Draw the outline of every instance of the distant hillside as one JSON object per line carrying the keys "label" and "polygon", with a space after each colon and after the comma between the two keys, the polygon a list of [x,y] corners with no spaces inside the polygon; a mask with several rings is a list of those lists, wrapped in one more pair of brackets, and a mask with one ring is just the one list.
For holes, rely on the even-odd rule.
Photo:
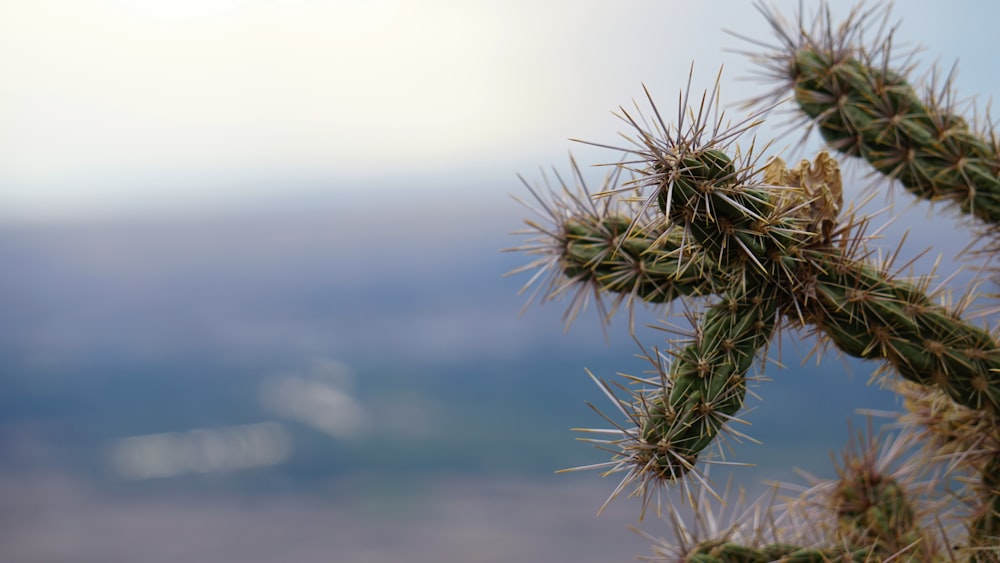
{"label": "distant hillside", "polygon": [[[306,487],[334,476],[356,473],[410,476],[446,473],[547,475],[556,469],[604,460],[604,454],[574,440],[570,427],[607,425],[585,405],[610,406],[584,373],[586,367],[602,378],[645,369],[621,321],[604,336],[591,315],[563,333],[560,304],[535,307],[519,318],[523,298],[515,294],[525,279],[500,276],[525,258],[496,251],[517,242],[501,230],[426,231],[398,226],[400,232],[372,229],[372,224],[336,211],[168,222],[158,221],[9,229],[0,240],[0,262],[6,265],[0,304],[6,315],[0,327],[0,437],[7,467],[63,466],[103,483],[135,486],[134,475],[114,464],[128,454],[142,468],[155,443],[164,457],[187,455],[193,460],[149,475],[178,484],[255,488],[277,483]],[[826,466],[826,450],[843,443],[852,407],[890,408],[893,398],[863,387],[870,367],[855,363],[853,379],[840,374],[846,364],[834,361],[800,367],[794,344],[786,339],[784,369],[773,368],[757,391],[765,400],[745,417],[754,425],[746,430],[766,444],[739,446],[737,459],[785,469],[791,464]],[[219,442],[209,430],[231,437],[266,428],[279,428],[286,452],[261,466],[233,451],[187,452]],[[647,345],[661,344],[662,331],[639,331]],[[150,443],[124,438],[159,435]]]}

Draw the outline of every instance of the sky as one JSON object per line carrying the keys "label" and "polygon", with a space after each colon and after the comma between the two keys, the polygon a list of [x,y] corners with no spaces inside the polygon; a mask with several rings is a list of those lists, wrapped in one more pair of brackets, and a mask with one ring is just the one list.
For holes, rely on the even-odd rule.
{"label": "sky", "polygon": [[[612,143],[621,124],[610,112],[642,96],[643,83],[662,104],[670,105],[695,62],[695,89],[707,88],[723,64],[723,101],[732,104],[764,89],[750,81],[747,58],[728,50],[748,47],[722,29],[770,40],[767,24],[748,1],[686,2],[671,0],[616,2],[585,0],[470,2],[447,0],[0,0],[0,164],[0,220],[66,219],[145,210],[203,209],[316,197],[337,198],[412,191],[444,197],[496,198],[518,188],[514,174],[564,162],[568,150],[585,157],[584,163],[612,162],[618,157],[569,143],[569,137]],[[946,11],[930,0],[898,5],[894,13],[905,21],[897,37],[926,46],[928,57],[946,66],[960,59],[959,91],[987,96],[999,90],[986,42],[1000,7],[978,2],[954,3]],[[784,13],[793,12],[798,2],[779,2]]]}

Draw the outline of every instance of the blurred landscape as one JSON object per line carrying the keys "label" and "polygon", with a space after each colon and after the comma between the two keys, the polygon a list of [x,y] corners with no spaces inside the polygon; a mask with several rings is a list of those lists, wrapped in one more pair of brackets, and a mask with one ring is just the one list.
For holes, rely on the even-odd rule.
{"label": "blurred landscape", "polygon": [[[607,113],[650,91],[668,117],[689,74],[693,93],[712,85],[722,65],[722,104],[738,122],[740,102],[775,86],[746,82],[753,74],[745,42],[722,30],[766,42],[777,40],[753,4],[638,0],[628,4],[592,0],[471,2],[375,0],[35,0],[0,4],[0,336],[0,561],[20,563],[209,563],[627,561],[650,553],[649,542],[632,531],[641,510],[635,499],[619,499],[595,515],[618,481],[593,471],[555,474],[557,470],[607,461],[609,454],[577,440],[572,428],[609,426],[588,404],[611,406],[584,370],[602,378],[646,370],[622,317],[605,331],[592,310],[564,331],[562,303],[524,308],[526,275],[502,276],[530,258],[500,251],[521,241],[509,235],[528,213],[506,194],[528,195],[514,174],[564,160],[568,137],[616,144],[622,122]],[[834,351],[804,361],[814,342],[786,333],[744,414],[746,433],[762,443],[734,443],[726,459],[746,466],[713,466],[712,479],[758,494],[773,480],[803,483],[795,468],[830,477],[830,452],[844,448],[857,409],[898,410],[895,397],[867,384],[874,365],[839,359]],[[963,97],[997,91],[992,50],[981,45],[993,6],[907,2],[896,45],[925,44],[929,61],[962,59],[963,74],[949,77]],[[933,246],[913,269],[927,274],[940,253],[939,279],[953,274],[968,230],[895,190],[899,218],[874,256],[887,256],[910,227],[898,264]],[[818,137],[790,151],[799,133],[785,129],[785,114],[759,127],[757,145],[790,161],[816,154]],[[665,345],[655,312],[639,312],[637,339],[646,347]],[[574,143],[571,148],[589,178],[597,175],[589,165],[617,160],[608,150]],[[845,184],[845,201],[857,201],[870,180],[855,173]],[[651,514],[638,527],[654,536],[669,536],[670,525]],[[971,277],[964,271],[947,283],[960,291]],[[780,0],[780,10],[790,17],[799,3]]]}
{"label": "blurred landscape", "polygon": [[[0,519],[0,552],[4,561],[395,561],[628,560],[648,552],[647,542],[626,528],[638,521],[638,502],[619,499],[600,517],[594,516],[616,482],[591,473],[555,475],[555,470],[604,461],[606,454],[574,439],[571,427],[607,427],[585,403],[609,406],[583,368],[602,378],[647,369],[621,318],[604,334],[593,311],[564,332],[559,302],[520,311],[526,298],[516,294],[528,276],[502,277],[528,257],[497,251],[520,243],[511,235],[525,211],[507,200],[496,205],[387,206],[383,209],[337,204],[173,217],[132,216],[111,220],[7,225],[0,234],[0,304],[5,316],[0,328]],[[765,479],[797,480],[793,466],[829,475],[828,451],[842,447],[853,408],[893,409],[895,399],[865,385],[870,366],[827,358],[821,366],[798,364],[811,345],[784,338],[781,367],[771,366],[748,415],[748,433],[765,444],[736,444],[733,460],[756,466],[735,468],[734,481],[752,491],[763,490]],[[662,345],[662,331],[639,330],[644,345]],[[655,535],[668,534],[667,524],[652,518],[642,528]]]}

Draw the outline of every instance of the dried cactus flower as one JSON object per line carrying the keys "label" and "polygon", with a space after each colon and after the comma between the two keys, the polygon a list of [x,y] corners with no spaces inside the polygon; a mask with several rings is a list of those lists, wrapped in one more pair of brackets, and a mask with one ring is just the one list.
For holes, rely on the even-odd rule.
{"label": "dried cactus flower", "polygon": [[809,231],[819,233],[823,243],[830,243],[843,205],[843,191],[839,165],[826,151],[818,154],[814,162],[802,160],[796,168],[789,169],[780,157],[774,157],[763,170],[763,181],[774,186],[787,186],[800,188],[803,192],[786,192],[779,195],[782,199],[798,201],[808,201],[808,205],[798,207],[800,216],[806,221],[806,227]]}

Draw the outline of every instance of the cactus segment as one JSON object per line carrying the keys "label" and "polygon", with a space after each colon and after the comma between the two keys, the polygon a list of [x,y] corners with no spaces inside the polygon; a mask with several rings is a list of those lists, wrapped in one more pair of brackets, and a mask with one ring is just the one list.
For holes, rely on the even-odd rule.
{"label": "cactus segment", "polygon": [[[726,286],[725,276],[715,263],[704,259],[704,253],[688,243],[689,236],[677,225],[664,224],[652,211],[629,201],[606,199],[597,202],[585,186],[576,163],[571,161],[576,185],[571,186],[559,176],[559,187],[547,186],[549,190],[539,190],[525,183],[537,202],[537,206],[521,203],[542,217],[543,221],[525,220],[527,228],[516,233],[528,236],[524,244],[504,250],[522,252],[536,257],[532,262],[511,271],[506,275],[535,271],[521,291],[535,288],[528,302],[538,299],[543,302],[571,296],[571,303],[565,315],[567,327],[592,299],[603,314],[601,319],[607,322],[623,302],[630,310],[636,301],[654,304],[667,304],[680,297],[716,294]],[[619,191],[621,169],[607,176],[598,193]],[[611,307],[605,305],[604,296],[612,296]]]}
{"label": "cactus segment", "polygon": [[802,547],[790,544],[773,544],[760,547],[750,547],[731,542],[718,540],[705,542],[697,546],[683,561],[689,562],[710,563],[768,563],[778,561],[782,563],[828,563],[835,561],[863,563],[870,560],[868,551],[864,549],[829,548],[827,549]]}
{"label": "cactus segment", "polygon": [[667,459],[681,458],[693,460],[710,445],[721,429],[742,407],[746,391],[746,375],[758,354],[767,344],[775,326],[777,303],[774,297],[728,296],[707,311],[700,324],[700,333],[696,340],[677,353],[670,370],[670,388],[662,395],[652,399],[652,405],[641,421],[641,439],[648,444],[658,444],[670,450]]}
{"label": "cactus segment", "polygon": [[766,56],[748,53],[765,68],[765,77],[785,84],[753,102],[784,98],[790,90],[801,114],[833,149],[847,155],[862,158],[881,174],[899,181],[909,192],[922,199],[950,201],[964,212],[992,225],[1000,224],[1000,147],[990,133],[974,130],[967,121],[955,112],[948,89],[921,97],[908,78],[906,69],[894,70],[891,33],[875,39],[862,34],[872,13],[855,12],[838,27],[827,12],[818,16],[812,29],[786,27],[777,15],[762,9],[779,34],[782,45]]}
{"label": "cactus segment", "polygon": [[890,476],[858,471],[843,476],[834,493],[835,507],[839,521],[840,534],[849,545],[871,545],[873,553],[880,553],[887,557],[919,543],[921,536],[916,520],[916,513],[901,485]]}
{"label": "cactus segment", "polygon": [[812,313],[817,326],[844,352],[855,357],[885,359],[906,379],[924,385],[936,385],[956,402],[970,408],[996,413],[1000,410],[1000,347],[986,330],[970,325],[918,293],[908,284],[895,281],[862,263],[840,258],[817,275]]}
{"label": "cactus segment", "polygon": [[657,199],[662,210],[671,221],[689,229],[698,245],[714,255],[710,257],[724,267],[726,263],[737,259],[741,252],[753,254],[757,259],[767,253],[763,233],[755,232],[754,226],[770,215],[772,207],[765,191],[743,186],[738,183],[734,163],[728,155],[716,148],[691,152],[667,166],[660,162],[653,165],[650,175],[664,178],[658,189]]}
{"label": "cactus segment", "polygon": [[700,295],[714,292],[714,280],[721,275],[698,255],[686,255],[681,252],[682,233],[677,228],[664,234],[648,233],[636,229],[630,230],[631,218],[619,215],[604,217],[597,225],[574,219],[567,220],[563,227],[565,241],[561,259],[561,267],[564,275],[581,283],[592,283],[601,290],[613,293],[634,293],[645,302],[654,303],[669,302],[680,296]]}

